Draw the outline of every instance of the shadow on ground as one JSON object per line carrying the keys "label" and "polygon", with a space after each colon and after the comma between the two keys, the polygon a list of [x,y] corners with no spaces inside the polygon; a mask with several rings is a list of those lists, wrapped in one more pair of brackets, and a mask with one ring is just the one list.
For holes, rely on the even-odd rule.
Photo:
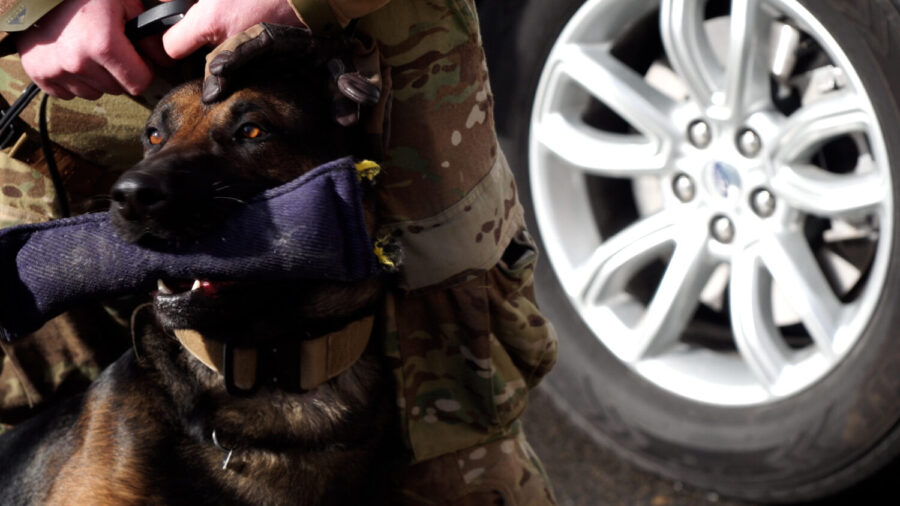
{"label": "shadow on ground", "polygon": [[718,494],[699,490],[679,482],[674,482],[643,471],[617,457],[612,451],[600,446],[567,419],[551,399],[547,391],[540,388],[532,392],[524,421],[529,441],[544,463],[550,476],[560,506],[648,505],[653,506],[744,506],[750,504],[721,498]]}
{"label": "shadow on ground", "polygon": [[[749,506],[754,503],[738,501],[648,473],[619,458],[610,450],[600,446],[566,417],[552,400],[547,390],[540,388],[532,392],[528,409],[523,418],[529,441],[544,463],[550,476],[560,506],[709,506]],[[851,504],[886,504],[890,502],[873,501],[872,497],[885,498],[896,497],[896,478],[900,469],[900,462],[889,466],[870,479],[851,489],[824,500],[803,504],[807,506],[841,506]]]}

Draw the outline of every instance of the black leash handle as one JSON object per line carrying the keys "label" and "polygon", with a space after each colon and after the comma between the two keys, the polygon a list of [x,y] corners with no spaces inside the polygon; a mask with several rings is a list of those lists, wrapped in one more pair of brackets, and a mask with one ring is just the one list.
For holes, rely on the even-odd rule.
{"label": "black leash handle", "polygon": [[125,36],[133,43],[151,35],[159,34],[164,32],[170,27],[182,19],[187,11],[197,0],[175,0],[162,3],[142,13],[135,18],[127,22],[125,26]]}

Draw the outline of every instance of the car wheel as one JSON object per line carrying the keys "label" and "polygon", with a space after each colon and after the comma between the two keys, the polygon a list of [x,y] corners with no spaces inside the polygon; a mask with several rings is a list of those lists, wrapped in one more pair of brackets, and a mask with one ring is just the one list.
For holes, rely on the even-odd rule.
{"label": "car wheel", "polygon": [[494,92],[513,96],[498,114],[506,151],[518,176],[521,200],[532,212],[530,225],[546,253],[538,275],[541,306],[561,333],[560,362],[548,382],[583,426],[632,461],[674,478],[751,500],[790,501],[820,497],[861,480],[892,459],[900,449],[900,374],[900,316],[893,306],[900,297],[900,269],[894,214],[900,180],[900,69],[896,64],[900,42],[899,2],[824,0],[533,0],[525,6],[518,23],[514,57],[492,61],[491,71],[518,85]]}

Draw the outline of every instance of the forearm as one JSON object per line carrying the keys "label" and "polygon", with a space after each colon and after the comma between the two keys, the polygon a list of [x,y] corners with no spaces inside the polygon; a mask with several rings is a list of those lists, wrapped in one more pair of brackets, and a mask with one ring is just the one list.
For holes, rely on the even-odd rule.
{"label": "forearm", "polygon": [[326,30],[330,27],[338,26],[342,27],[347,25],[350,20],[362,17],[386,5],[391,0],[288,0],[291,4],[295,11],[314,32]]}

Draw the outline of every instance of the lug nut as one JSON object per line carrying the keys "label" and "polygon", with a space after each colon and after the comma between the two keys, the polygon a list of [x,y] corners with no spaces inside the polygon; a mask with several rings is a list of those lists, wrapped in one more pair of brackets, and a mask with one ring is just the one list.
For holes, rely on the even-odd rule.
{"label": "lug nut", "polygon": [[740,153],[747,158],[755,157],[760,152],[762,147],[761,140],[756,132],[748,128],[743,130],[742,130],[738,136],[737,142]]}
{"label": "lug nut", "polygon": [[774,195],[767,189],[758,189],[751,195],[751,206],[756,214],[764,218],[771,216],[774,213],[776,205],[776,200]]}
{"label": "lug nut", "polygon": [[729,243],[734,239],[735,231],[734,226],[731,220],[724,216],[718,216],[712,219],[710,229],[713,236],[717,241],[724,243]]}
{"label": "lug nut", "polygon": [[712,133],[709,124],[702,120],[696,120],[689,125],[688,130],[688,137],[690,142],[696,147],[700,149],[706,148],[710,143],[712,139]]}
{"label": "lug nut", "polygon": [[680,174],[673,180],[673,190],[678,199],[684,202],[690,202],[695,196],[695,186],[693,180],[687,174]]}

